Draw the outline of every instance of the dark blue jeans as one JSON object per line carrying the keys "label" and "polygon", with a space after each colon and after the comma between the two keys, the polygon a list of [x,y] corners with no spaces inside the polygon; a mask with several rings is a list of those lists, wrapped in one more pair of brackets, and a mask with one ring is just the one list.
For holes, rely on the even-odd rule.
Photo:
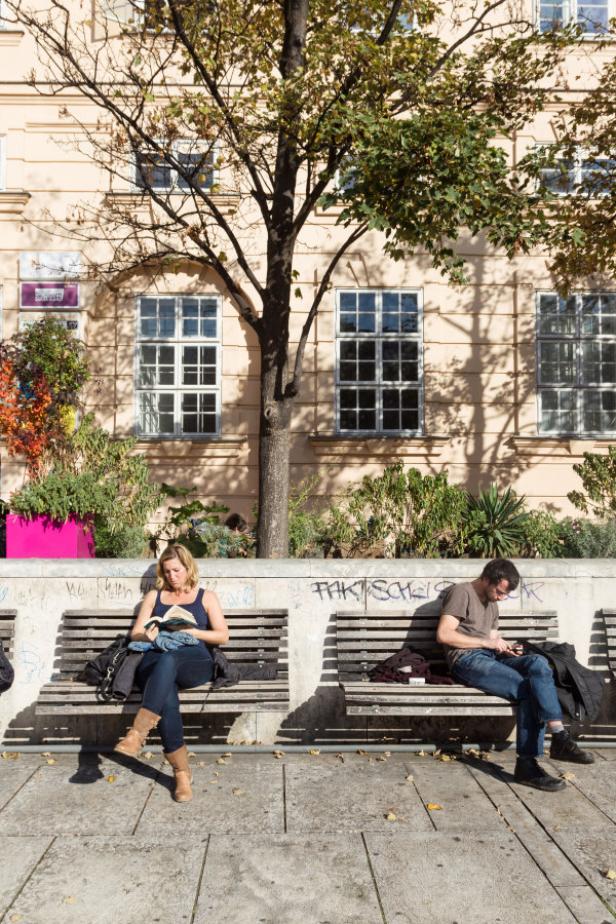
{"label": "dark blue jeans", "polygon": [[517,734],[516,749],[519,756],[537,757],[543,753],[545,726],[546,721],[562,720],[562,713],[556,691],[550,666],[546,658],[534,654],[515,657],[502,655],[488,649],[473,649],[460,656],[452,669],[452,674],[457,681],[517,703]]}
{"label": "dark blue jeans", "polygon": [[157,727],[161,737],[164,751],[168,753],[176,750],[182,746],[184,741],[178,690],[203,685],[213,678],[213,662],[209,653],[202,645],[182,647],[176,650],[164,652],[152,650],[146,652],[137,670],[136,677],[137,684],[143,692],[142,706],[161,717]]}

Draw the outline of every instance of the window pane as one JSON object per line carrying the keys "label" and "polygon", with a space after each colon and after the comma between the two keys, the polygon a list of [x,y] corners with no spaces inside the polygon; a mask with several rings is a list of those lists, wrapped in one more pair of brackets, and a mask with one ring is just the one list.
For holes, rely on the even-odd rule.
{"label": "window pane", "polygon": [[136,155],[136,185],[140,188],[151,188],[159,190],[168,190],[171,186],[171,168],[167,165],[162,157],[153,153],[141,152]]}
{"label": "window pane", "polygon": [[573,390],[565,391],[554,391],[543,390],[540,396],[541,402],[541,430],[568,433],[576,432],[577,428],[576,413],[576,394]]}
{"label": "window pane", "polygon": [[541,341],[539,347],[539,360],[540,382],[544,384],[575,384],[576,380],[575,344],[571,342],[559,342]]}
{"label": "window pane", "polygon": [[577,22],[583,29],[586,34],[594,34],[607,31],[609,17],[607,0],[594,0],[594,2],[581,2],[578,0],[577,7]]}
{"label": "window pane", "polygon": [[141,433],[148,435],[172,435],[174,431],[174,394],[146,392],[139,394],[139,428]]}
{"label": "window pane", "polygon": [[198,152],[200,151],[187,152],[179,151],[177,155],[178,162],[186,171],[188,175],[186,179],[178,173],[177,183],[179,188],[184,191],[188,191],[192,188],[191,185],[203,189],[209,189],[213,183],[213,152]]}
{"label": "window pane", "polygon": [[372,389],[340,389],[340,430],[376,430],[376,392]]}
{"label": "window pane", "polygon": [[216,399],[214,393],[190,393],[181,395],[182,407],[182,434],[211,434],[216,433]]}
{"label": "window pane", "polygon": [[583,399],[583,427],[585,431],[598,432],[616,431],[616,391],[603,391],[589,390],[584,392]]}
{"label": "window pane", "polygon": [[582,384],[616,384],[616,344],[612,342],[597,341],[582,343]]}

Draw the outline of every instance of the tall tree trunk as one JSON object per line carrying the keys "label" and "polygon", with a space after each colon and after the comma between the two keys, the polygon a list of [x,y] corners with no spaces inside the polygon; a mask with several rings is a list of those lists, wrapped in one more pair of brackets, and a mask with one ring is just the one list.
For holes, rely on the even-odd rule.
{"label": "tall tree trunk", "polygon": [[288,556],[288,518],[290,427],[292,400],[281,396],[277,381],[277,370],[275,366],[261,371],[261,398],[259,444],[259,510],[257,532],[257,555],[261,558],[282,558]]}

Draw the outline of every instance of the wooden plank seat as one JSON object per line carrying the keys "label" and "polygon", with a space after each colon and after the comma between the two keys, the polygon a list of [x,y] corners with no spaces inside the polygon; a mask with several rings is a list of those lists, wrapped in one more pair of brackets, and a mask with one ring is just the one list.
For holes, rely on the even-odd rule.
{"label": "wooden plank seat", "polygon": [[15,623],[17,611],[13,609],[0,609],[0,639],[4,652],[8,659],[12,662],[14,655],[14,643]]}
{"label": "wooden plank seat", "polygon": [[[365,612],[351,611],[338,612],[336,618],[337,655],[339,683],[344,692],[347,715],[419,716],[515,716],[515,707],[504,698],[486,694],[479,690],[461,685],[374,683],[368,678],[368,670],[405,646],[421,651],[430,663],[434,673],[447,673],[442,650],[436,641],[436,629],[439,617],[435,612],[423,614],[419,612],[378,610]],[[557,638],[557,617],[554,611],[514,612],[506,610],[500,613],[499,629],[505,639],[540,643]]]}
{"label": "wooden plank seat", "polygon": [[609,609],[605,608],[601,610],[603,618],[605,630],[606,653],[607,657],[608,667],[611,673],[616,673],[616,609]]}
{"label": "wooden plank seat", "polygon": [[[289,614],[283,609],[246,609],[225,610],[231,640],[222,650],[230,661],[260,665],[275,665],[277,679],[256,681],[244,680],[235,685],[213,690],[210,684],[180,692],[182,711],[188,713],[231,713],[277,711],[287,711],[289,704],[287,628]],[[42,687],[35,709],[36,715],[96,715],[134,713],[140,707],[141,695],[136,689],[125,703],[102,703],[97,700],[95,688],[74,679],[87,661],[95,657],[114,640],[117,635],[128,631],[134,620],[132,610],[70,610],[63,613],[57,648],[56,670],[52,680]]]}

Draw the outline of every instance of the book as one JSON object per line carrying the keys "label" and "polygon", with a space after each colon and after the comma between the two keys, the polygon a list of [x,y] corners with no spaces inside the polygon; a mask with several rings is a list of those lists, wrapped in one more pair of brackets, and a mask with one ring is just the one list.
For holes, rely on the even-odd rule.
{"label": "book", "polygon": [[178,605],[174,605],[162,616],[153,616],[145,625],[145,629],[155,626],[164,631],[174,631],[192,627],[197,627],[196,619],[190,611]]}

